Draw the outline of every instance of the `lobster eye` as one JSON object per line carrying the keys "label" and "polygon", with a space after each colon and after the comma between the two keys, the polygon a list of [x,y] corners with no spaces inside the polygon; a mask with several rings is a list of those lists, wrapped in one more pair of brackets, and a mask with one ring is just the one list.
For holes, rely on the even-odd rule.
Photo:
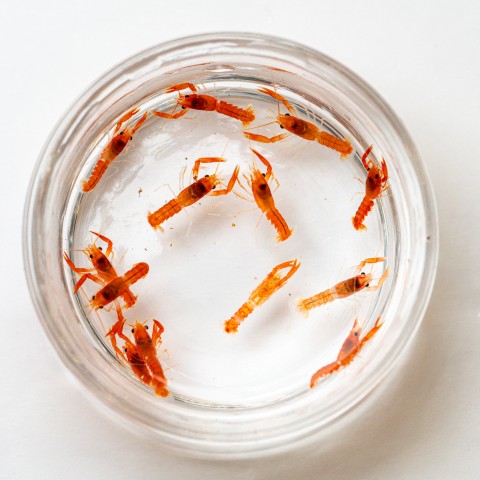
{"label": "lobster eye", "polygon": [[102,247],[98,247],[98,249],[102,251]]}
{"label": "lobster eye", "polygon": [[134,137],[130,136],[130,140],[132,140],[132,138]]}
{"label": "lobster eye", "polygon": [[262,176],[265,177],[267,175],[264,173],[262,173]]}
{"label": "lobster eye", "polygon": [[145,328],[147,331],[149,327],[148,326],[147,324],[145,327]]}
{"label": "lobster eye", "polygon": [[95,295],[93,295],[92,298],[93,301],[95,299]]}
{"label": "lobster eye", "polygon": [[279,126],[281,127],[279,128],[284,129],[284,126],[282,125]]}
{"label": "lobster eye", "polygon": [[215,189],[216,187],[216,185],[213,185],[212,189]]}
{"label": "lobster eye", "polygon": [[131,332],[132,333],[134,333],[134,329],[132,327]]}
{"label": "lobster eye", "polygon": [[375,177],[377,180],[379,178],[379,174],[376,174]]}
{"label": "lobster eye", "polygon": [[361,274],[359,275],[365,276],[365,272],[361,272]]}
{"label": "lobster eye", "polygon": [[93,257],[93,255],[91,253],[89,257],[90,257],[91,260]]}
{"label": "lobster eye", "polygon": [[364,286],[369,287],[369,283],[368,283]]}
{"label": "lobster eye", "polygon": [[358,336],[358,332],[354,332],[354,336]]}
{"label": "lobster eye", "polygon": [[187,108],[183,105],[180,107],[183,109]]}
{"label": "lobster eye", "polygon": [[286,113],[285,116],[290,116],[290,113]]}
{"label": "lobster eye", "polygon": [[190,95],[185,95],[185,98],[189,98]]}
{"label": "lobster eye", "polygon": [[124,135],[124,131],[122,131],[118,134],[120,135]]}

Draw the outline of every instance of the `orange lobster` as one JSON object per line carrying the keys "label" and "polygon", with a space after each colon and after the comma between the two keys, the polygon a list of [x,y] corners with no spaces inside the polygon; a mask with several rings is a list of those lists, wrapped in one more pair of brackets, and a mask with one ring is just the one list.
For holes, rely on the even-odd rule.
{"label": "orange lobster", "polygon": [[368,173],[365,185],[366,185],[365,195],[352,220],[353,225],[356,230],[366,230],[367,227],[363,223],[365,218],[373,207],[374,205],[374,200],[380,196],[389,187],[386,183],[388,179],[388,170],[384,159],[382,159],[381,167],[376,165],[370,160],[367,162],[366,160],[370,153],[374,145],[371,145],[365,152],[361,159],[364,166]]}

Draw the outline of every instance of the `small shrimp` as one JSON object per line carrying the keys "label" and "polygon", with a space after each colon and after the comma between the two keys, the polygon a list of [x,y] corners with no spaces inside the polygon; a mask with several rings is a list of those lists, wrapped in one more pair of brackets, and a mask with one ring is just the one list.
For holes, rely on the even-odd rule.
{"label": "small shrimp", "polygon": [[[126,321],[121,310],[117,304],[117,312],[118,320],[106,335],[110,337],[111,342],[116,354],[120,356],[129,363],[134,374],[146,385],[152,387],[158,396],[165,397],[169,395],[169,391],[166,387],[167,381],[157,356],[156,350],[161,340],[161,335],[164,329],[160,322],[153,320],[154,324],[152,338],[147,332],[148,327],[138,322],[131,328],[134,335],[135,345],[129,338],[123,334],[124,325]],[[116,337],[117,336],[124,340],[123,353],[117,344]]]}
{"label": "small shrimp", "polygon": [[369,332],[360,340],[360,336],[362,328],[358,326],[358,322],[356,319],[355,321],[349,335],[344,342],[335,361],[321,368],[311,377],[310,388],[313,388],[320,379],[350,364],[369,340],[375,335],[382,325],[383,324],[379,324],[380,318],[379,316],[375,324]]}
{"label": "small shrimp", "polygon": [[[338,283],[333,287],[306,299],[301,299],[297,300],[297,309],[306,316],[308,316],[308,312],[312,309],[328,303],[340,298],[344,298],[352,295],[364,289],[370,291],[378,290],[384,284],[389,272],[388,266],[375,286],[370,285],[373,278],[372,274],[367,274],[363,272],[353,277]],[[358,272],[367,264],[385,262],[385,257],[368,258],[361,262],[357,268]]]}
{"label": "small shrimp", "polygon": [[[95,235],[107,244],[107,248],[104,254],[101,247],[98,247],[94,244],[89,244],[83,252],[85,253],[92,263],[93,268],[77,268],[68,256],[64,251],[64,259],[72,270],[79,274],[83,274],[77,282],[74,287],[73,293],[76,293],[87,279],[89,279],[99,283],[98,280],[106,284],[119,276],[107,257],[112,253],[113,243],[110,239],[96,232],[89,232]],[[121,295],[124,300],[127,308],[131,307],[135,304],[137,297],[128,289]],[[90,272],[96,271],[96,276]]]}
{"label": "small shrimp", "polygon": [[[321,144],[340,153],[342,158],[349,156],[354,149],[348,140],[343,140],[333,135],[321,130],[315,125],[311,123],[294,116],[295,111],[293,107],[284,97],[268,88],[259,88],[260,92],[266,94],[275,99],[282,102],[287,109],[289,113],[284,114],[280,114],[280,108],[278,104],[278,114],[276,118],[276,122],[283,129],[306,140],[312,141],[316,141]],[[245,137],[251,140],[264,143],[274,143],[288,137],[289,133],[282,134],[271,137],[255,134],[248,132],[243,132]]]}
{"label": "small shrimp", "polygon": [[[133,372],[141,382],[150,387],[152,383],[152,377],[148,368],[145,362],[134,343],[127,337],[123,333],[123,327],[126,319],[120,319],[117,323],[113,325],[110,331],[105,336],[109,336],[113,347],[118,358],[119,354],[124,360],[128,362]],[[117,335],[124,340],[123,352],[118,348],[116,338]]]}
{"label": "small shrimp", "polygon": [[247,125],[255,119],[254,111],[250,105],[244,109],[220,100],[212,96],[203,94],[197,94],[197,87],[191,83],[182,83],[171,86],[165,90],[168,93],[182,90],[187,88],[195,93],[186,95],[178,94],[177,105],[181,105],[182,111],[170,114],[156,111],[150,112],[159,117],[170,119],[177,119],[184,115],[190,109],[209,111],[215,111],[219,113],[241,121],[243,125]]}
{"label": "small shrimp", "polygon": [[251,186],[255,201],[262,212],[266,214],[266,218],[270,221],[278,233],[277,238],[278,242],[284,241],[290,237],[293,231],[288,226],[285,220],[276,207],[274,201],[268,182],[272,175],[272,168],[268,160],[255,150],[251,149],[252,151],[267,168],[267,172],[262,174],[257,168],[251,168],[251,175],[249,183]]}
{"label": "small shrimp", "polygon": [[363,224],[365,218],[373,207],[374,205],[374,200],[380,196],[388,187],[386,183],[388,179],[388,170],[384,159],[382,158],[381,168],[374,164],[372,160],[366,161],[374,145],[371,145],[365,152],[361,159],[364,166],[368,173],[366,181],[366,190],[365,195],[352,220],[353,225],[356,230],[366,230],[367,227]]}
{"label": "small shrimp", "polygon": [[161,343],[161,334],[163,333],[164,329],[163,325],[157,320],[153,320],[154,325],[153,330],[152,337],[148,334],[147,327],[138,322],[134,324],[132,330],[137,348],[149,369],[152,375],[152,380],[155,384],[157,393],[158,391],[161,396],[166,396],[170,393],[166,390],[167,380],[157,355],[157,348],[159,343]]}
{"label": "small shrimp", "polygon": [[[202,198],[209,194],[212,196],[226,195],[232,190],[234,185],[237,180],[239,171],[239,166],[237,166],[234,171],[225,189],[213,191],[217,185],[221,184],[221,181],[216,174],[208,175],[194,182],[179,193],[178,196],[171,200],[153,213],[149,213],[147,219],[151,226],[156,229],[161,228],[161,224],[179,212],[184,208],[189,206],[197,202]],[[202,158],[197,160],[193,169],[194,176],[198,174],[199,164],[213,162],[224,162],[225,160],[219,157],[212,157],[210,158]]]}
{"label": "small shrimp", "polygon": [[128,143],[139,129],[146,119],[148,115],[148,111],[143,115],[132,129],[128,128],[115,135],[121,128],[122,124],[128,120],[134,115],[139,112],[139,108],[134,108],[123,116],[116,125],[114,132],[114,136],[102,152],[97,162],[88,179],[83,181],[82,192],[88,192],[94,189],[106,171],[111,162],[122,152]]}
{"label": "small shrimp", "polygon": [[90,304],[94,309],[100,309],[117,299],[118,297],[123,295],[129,288],[129,287],[140,279],[146,276],[149,270],[149,265],[143,262],[135,265],[121,277],[115,278],[98,291],[94,296],[93,294]]}
{"label": "small shrimp", "polygon": [[[231,318],[224,323],[224,330],[228,333],[236,333],[240,324],[244,321],[246,317],[250,315],[255,308],[260,306],[278,290],[285,285],[289,278],[297,271],[301,264],[295,260],[291,260],[277,265],[257,287],[250,295],[248,300],[243,304]],[[289,268],[288,273],[283,276],[277,272]]]}

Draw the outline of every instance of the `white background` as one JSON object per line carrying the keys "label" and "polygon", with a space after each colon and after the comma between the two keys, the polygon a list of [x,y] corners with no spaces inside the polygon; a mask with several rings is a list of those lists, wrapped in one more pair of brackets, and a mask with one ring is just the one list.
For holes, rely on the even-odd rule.
{"label": "white background", "polygon": [[[225,0],[181,1],[79,1],[29,0],[13,2],[3,0],[1,5],[0,119],[2,180],[0,190],[1,244],[0,299],[2,322],[0,356],[0,479],[133,479],[140,478],[201,479],[404,479],[476,479],[480,474],[480,294],[478,241],[480,230],[480,122],[480,3],[472,1],[346,1],[326,2]],[[353,69],[379,92],[403,120],[424,159],[436,192],[440,219],[441,249],[436,284],[427,314],[412,347],[386,381],[358,408],[341,431],[324,442],[274,458],[237,462],[198,461],[174,455],[143,439],[133,436],[94,408],[60,363],[42,331],[30,301],[23,273],[21,228],[23,205],[30,174],[42,145],[57,120],[80,93],[107,69],[141,50],[175,37],[218,30],[256,31],[286,37],[322,51]]]}

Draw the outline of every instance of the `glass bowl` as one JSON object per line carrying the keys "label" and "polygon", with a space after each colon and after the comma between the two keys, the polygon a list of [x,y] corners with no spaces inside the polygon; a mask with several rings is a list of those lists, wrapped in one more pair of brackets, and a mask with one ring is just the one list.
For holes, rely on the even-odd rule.
{"label": "glass bowl", "polygon": [[[417,332],[433,287],[438,250],[437,216],[431,187],[418,154],[402,123],[375,91],[353,73],[325,55],[294,42],[258,34],[218,33],[189,37],[162,44],[130,58],[99,79],[69,109],[50,135],[33,174],[26,204],[24,227],[25,266],[31,295],[43,327],[65,365],[84,386],[123,423],[136,428],[186,454],[221,457],[248,457],[286,450],[324,430],[364,398],[382,380]],[[132,309],[123,310],[128,322],[160,320],[165,328],[158,356],[165,369],[171,395],[161,399],[137,379],[126,362],[117,357],[105,334],[116,321],[116,309],[92,310],[90,300],[100,287],[88,280],[74,296],[73,289],[78,277],[63,260],[64,251],[81,269],[91,266],[82,252],[90,243],[103,244],[91,231],[112,239],[115,269],[124,272],[140,261],[149,263],[149,274],[130,288],[139,299]],[[130,129],[146,111],[178,112],[177,92],[165,92],[169,86],[194,83],[199,92],[244,108],[252,104],[257,118],[248,125],[220,113],[190,109],[182,118],[167,119],[149,115],[125,150],[117,157],[93,191],[82,193],[82,181],[89,177],[100,154],[114,135],[117,122],[136,106],[140,110],[124,123]],[[225,185],[238,164],[240,181],[227,196],[208,196],[164,222],[162,232],[149,227],[146,214],[162,206],[193,181],[191,171],[196,157],[223,157],[225,162],[201,165],[201,175],[216,174]],[[270,138],[283,133],[276,116],[287,112],[285,104],[259,90],[263,86],[289,100],[294,114],[316,125],[319,129],[351,143],[354,153],[343,159],[336,151],[294,135],[271,144],[245,139],[244,131]],[[389,266],[389,273],[381,289],[360,292],[311,310],[307,319],[296,310],[297,298],[313,295],[359,273],[354,269],[365,258],[384,257],[386,261],[364,265],[376,283]],[[251,313],[233,336],[224,332],[223,325],[276,265],[295,260],[302,265],[285,285]],[[294,232],[287,241],[277,242],[275,229],[252,200],[250,169],[267,170],[250,149],[255,148],[272,164],[271,186],[276,205]],[[351,221],[365,193],[366,171],[360,159],[370,144],[374,146],[370,157],[378,164],[384,157],[388,170],[388,186],[365,219],[366,231],[355,231]],[[382,326],[351,364],[323,378],[311,389],[309,379],[321,366],[334,362],[356,318],[366,334],[380,317]]]}

